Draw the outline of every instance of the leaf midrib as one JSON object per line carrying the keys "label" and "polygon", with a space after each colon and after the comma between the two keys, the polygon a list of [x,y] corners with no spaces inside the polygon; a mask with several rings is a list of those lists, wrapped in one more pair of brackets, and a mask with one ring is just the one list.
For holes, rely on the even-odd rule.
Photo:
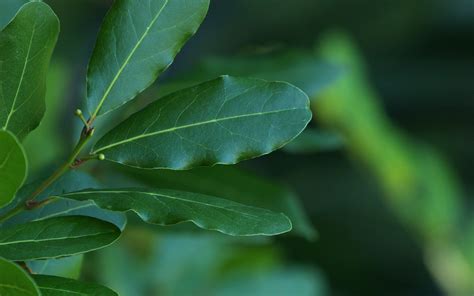
{"label": "leaf midrib", "polygon": [[34,295],[31,291],[21,288],[17,286],[6,284],[4,284],[0,283],[0,287],[4,287],[8,289],[11,289],[20,291],[24,293],[27,293],[29,295]]}
{"label": "leaf midrib", "polygon": [[221,122],[231,120],[249,117],[262,116],[279,113],[298,110],[305,110],[302,108],[294,108],[292,109],[287,109],[277,110],[266,112],[260,112],[233,116],[218,118],[210,120],[174,127],[154,132],[150,133],[147,133],[133,137],[120,141],[114,143],[100,148],[94,151],[93,154],[96,154],[108,149],[130,142],[132,142],[140,139],[171,132],[188,128]]}
{"label": "leaf midrib", "polygon": [[0,242],[0,246],[12,245],[13,244],[34,243],[39,243],[51,241],[57,241],[69,239],[74,239],[88,237],[92,237],[101,235],[105,235],[110,234],[115,232],[113,231],[109,231],[107,232],[102,232],[91,234],[77,236],[73,236],[54,238],[49,239],[27,240],[21,240],[6,242]]}
{"label": "leaf midrib", "polygon": [[92,118],[96,118],[105,101],[121,75],[124,70],[129,63],[133,56],[144,40],[149,33],[149,32],[156,22],[168,4],[170,0],[166,0],[156,15],[152,20],[147,28],[140,38],[137,43],[129,54],[117,73],[99,102],[99,103],[92,116]]}
{"label": "leaf midrib", "polygon": [[[189,203],[193,203],[206,206],[215,208],[227,211],[236,213],[258,219],[260,217],[247,213],[241,212],[231,209],[227,207],[223,207],[198,201],[168,195],[160,193],[145,192],[119,191],[92,191],[90,192],[82,192],[67,194],[63,195],[63,197],[86,194],[125,194],[129,195],[134,193],[138,194],[142,194],[151,196],[155,198],[160,196],[166,198],[170,199],[177,200]],[[240,206],[248,208],[252,208],[253,207],[237,204],[235,206]],[[260,210],[265,211],[264,208]],[[277,215],[277,213],[274,214]]]}
{"label": "leaf midrib", "polygon": [[56,291],[65,292],[77,295],[82,295],[87,296],[91,294],[87,294],[70,290],[55,288],[40,286],[38,284],[38,287],[42,290],[47,290]]}

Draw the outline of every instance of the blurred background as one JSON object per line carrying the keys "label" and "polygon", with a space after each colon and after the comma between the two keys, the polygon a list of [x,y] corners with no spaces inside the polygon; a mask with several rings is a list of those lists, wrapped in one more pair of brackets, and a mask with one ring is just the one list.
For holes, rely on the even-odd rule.
{"label": "blurred background", "polygon": [[[208,16],[201,28],[178,56],[170,70],[135,104],[125,106],[125,114],[175,89],[225,74],[289,81],[306,91],[312,100],[314,120],[309,129],[285,149],[257,160],[244,162],[237,168],[220,167],[184,172],[150,172],[141,174],[115,166],[86,167],[86,171],[94,171],[101,182],[113,185],[132,184],[187,189],[254,203],[283,211],[292,218],[295,226],[292,233],[277,238],[236,239],[196,230],[185,225],[171,228],[145,228],[131,221],[121,241],[113,247],[82,258],[71,258],[60,272],[107,284],[124,295],[468,295],[474,295],[474,217],[473,212],[474,180],[474,0],[399,0],[395,1],[351,0],[212,0]],[[46,0],[61,18],[62,28],[50,75],[47,120],[27,141],[30,160],[38,172],[49,169],[46,165],[73,144],[78,122],[71,116],[84,97],[86,68],[100,24],[112,1],[93,0]],[[38,268],[56,273],[60,270],[52,263]],[[48,149],[38,150],[39,145],[47,145]]]}

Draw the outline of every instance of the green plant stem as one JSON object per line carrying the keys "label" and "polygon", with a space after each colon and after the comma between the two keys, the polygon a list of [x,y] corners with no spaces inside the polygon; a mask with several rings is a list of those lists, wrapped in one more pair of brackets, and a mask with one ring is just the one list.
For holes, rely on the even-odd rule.
{"label": "green plant stem", "polygon": [[0,224],[23,211],[28,210],[39,208],[49,203],[39,204],[34,207],[30,207],[34,200],[50,186],[55,182],[62,176],[70,169],[74,167],[74,164],[79,155],[86,146],[92,136],[94,132],[94,129],[85,127],[82,132],[79,140],[73,151],[67,161],[61,166],[47,179],[31,194],[25,202],[21,202],[14,208],[8,212],[2,217],[0,219]]}

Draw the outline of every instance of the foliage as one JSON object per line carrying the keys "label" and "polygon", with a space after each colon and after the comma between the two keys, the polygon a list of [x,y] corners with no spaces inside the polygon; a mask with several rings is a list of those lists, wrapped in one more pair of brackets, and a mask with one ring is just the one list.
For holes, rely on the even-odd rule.
{"label": "foliage", "polygon": [[[33,295],[79,294],[84,295],[116,295],[113,291],[101,286],[59,276],[77,277],[77,269],[81,266],[83,254],[109,246],[119,239],[126,224],[125,213],[134,212],[144,221],[157,226],[191,222],[203,229],[214,230],[233,236],[272,236],[292,231],[292,223],[284,213],[295,219],[298,233],[312,238],[314,232],[293,194],[280,193],[287,191],[258,181],[254,183],[256,192],[274,192],[277,203],[262,200],[258,193],[243,198],[239,195],[227,196],[217,188],[203,188],[210,193],[188,191],[181,189],[163,189],[154,184],[144,187],[105,187],[90,174],[76,170],[87,162],[105,160],[134,168],[140,171],[154,169],[184,170],[201,166],[228,165],[268,154],[288,144],[304,130],[312,117],[308,95],[289,83],[221,75],[206,78],[164,95],[157,95],[154,101],[115,126],[106,121],[97,125],[106,114],[123,112],[122,106],[131,101],[147,88],[167,69],[186,42],[197,31],[207,12],[210,1],[160,0],[135,1],[129,0],[116,0],[103,22],[88,68],[86,102],[89,118],[79,109],[75,113],[83,125],[76,144],[66,161],[46,178],[33,174],[29,178],[32,182],[23,186],[28,170],[23,142],[32,156],[34,166],[30,173],[37,173],[63,157],[65,145],[56,141],[54,129],[63,110],[55,108],[48,112],[45,124],[29,138],[25,138],[38,127],[45,114],[45,106],[61,97],[62,90],[45,95],[50,61],[59,33],[59,20],[50,7],[42,2],[7,1],[1,4],[0,67],[0,206],[0,289],[6,289],[1,294],[15,294],[11,289]],[[59,144],[46,147],[36,147],[42,137],[50,137]],[[60,66],[55,66],[50,78],[65,79]],[[288,273],[268,274],[267,280],[277,282]],[[304,281],[305,273],[296,271],[288,274]],[[38,149],[51,149],[44,157],[35,155]],[[104,135],[93,143],[96,128]],[[255,282],[245,289],[256,290],[260,283]],[[22,268],[40,274],[29,276]]]}

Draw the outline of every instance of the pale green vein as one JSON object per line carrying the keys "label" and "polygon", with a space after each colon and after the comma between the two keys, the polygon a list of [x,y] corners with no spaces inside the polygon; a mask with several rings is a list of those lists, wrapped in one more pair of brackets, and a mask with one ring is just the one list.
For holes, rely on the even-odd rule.
{"label": "pale green vein", "polygon": [[110,233],[114,233],[113,231],[109,231],[107,232],[103,232],[99,233],[89,234],[77,236],[60,237],[56,238],[42,239],[37,239],[21,240],[5,242],[0,242],[0,246],[3,246],[15,244],[34,243],[40,243],[44,242],[57,241],[69,239],[74,239],[88,237],[110,234]]}
{"label": "pale green vein", "polygon": [[29,295],[34,295],[31,291],[21,288],[17,286],[6,284],[1,284],[0,282],[0,287],[5,287],[3,288],[11,289],[23,292],[23,293],[27,293]]}
{"label": "pale green vein", "polygon": [[[247,216],[249,216],[253,218],[258,219],[258,216],[252,215],[245,213],[239,212],[235,210],[225,207],[220,207],[216,205],[210,204],[205,203],[189,199],[185,199],[174,196],[165,195],[160,193],[140,192],[135,192],[137,193],[151,196],[155,198],[162,197],[170,199],[177,200],[189,203],[193,203],[223,210],[240,214]],[[121,191],[96,191],[92,192],[82,192],[67,194],[63,195],[64,197],[76,195],[89,194],[130,194],[133,192]],[[244,205],[240,205],[238,206],[242,206]]]}
{"label": "pale green vein", "polygon": [[52,288],[48,287],[38,286],[41,290],[48,290],[55,291],[64,292],[76,295],[82,295],[87,296],[91,294],[86,294],[70,290],[56,288]]}
{"label": "pale green vein", "polygon": [[3,169],[4,167],[10,159],[11,155],[13,152],[13,147],[8,154],[7,154],[5,159],[4,160],[0,165],[0,169]]}
{"label": "pale green vein", "polygon": [[30,39],[27,53],[23,67],[22,73],[20,79],[16,92],[11,108],[4,126],[3,129],[7,129],[12,116],[16,111],[15,106],[22,86],[28,63],[30,59],[29,56],[30,58],[31,49],[36,29],[36,24],[35,22]]}
{"label": "pale green vein", "polygon": [[140,46],[145,39],[149,32],[164,10],[168,4],[169,0],[166,0],[156,15],[152,20],[147,28],[124,62],[117,73],[105,92],[92,116],[93,119],[96,118],[105,101],[115,85],[124,70],[129,63],[133,56]]}
{"label": "pale green vein", "polygon": [[301,109],[295,108],[293,109],[288,109],[278,110],[266,112],[262,112],[247,114],[225,117],[219,118],[206,121],[189,124],[180,126],[176,126],[171,128],[149,133],[144,134],[133,137],[120,141],[114,143],[103,147],[102,147],[92,153],[96,154],[111,148],[120,145],[135,141],[140,139],[149,137],[161,134],[168,133],[188,128],[210,124],[219,123],[225,121],[258,116],[262,116],[279,113],[298,110],[303,110]]}

